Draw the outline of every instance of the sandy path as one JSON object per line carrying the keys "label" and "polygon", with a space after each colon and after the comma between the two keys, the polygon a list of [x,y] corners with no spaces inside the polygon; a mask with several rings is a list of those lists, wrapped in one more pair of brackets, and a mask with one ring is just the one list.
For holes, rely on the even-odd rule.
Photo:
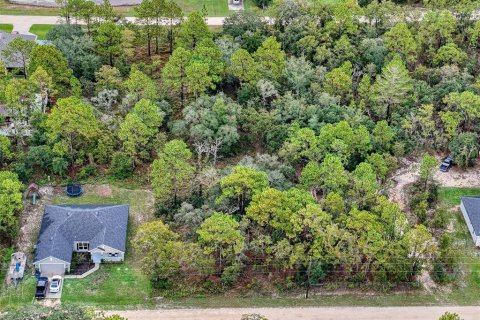
{"label": "sandy path", "polygon": [[404,211],[407,209],[407,197],[405,193],[405,186],[412,183],[416,180],[418,172],[418,163],[415,161],[411,161],[406,159],[402,159],[400,165],[401,169],[398,170],[391,178],[394,184],[392,188],[388,191],[390,201],[398,203],[401,209]]}
{"label": "sandy path", "polygon": [[312,320],[408,320],[422,319],[423,320],[437,320],[445,311],[458,313],[463,320],[479,320],[480,307],[454,307],[444,306],[442,307],[384,307],[380,308],[372,307],[335,307],[313,308],[245,308],[195,309],[157,310],[115,311],[109,312],[107,314],[118,314],[131,320],[155,320],[159,319],[164,320],[240,320],[242,314],[258,313],[265,316],[270,320],[291,320],[295,319]]}

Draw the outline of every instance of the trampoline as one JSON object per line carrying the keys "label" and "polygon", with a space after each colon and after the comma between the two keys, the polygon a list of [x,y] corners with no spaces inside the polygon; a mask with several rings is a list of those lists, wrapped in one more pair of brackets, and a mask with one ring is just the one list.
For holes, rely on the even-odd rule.
{"label": "trampoline", "polygon": [[71,183],[73,184],[68,184],[66,188],[65,189],[65,194],[71,197],[74,197],[79,196],[83,193],[83,189],[81,185],[79,184]]}

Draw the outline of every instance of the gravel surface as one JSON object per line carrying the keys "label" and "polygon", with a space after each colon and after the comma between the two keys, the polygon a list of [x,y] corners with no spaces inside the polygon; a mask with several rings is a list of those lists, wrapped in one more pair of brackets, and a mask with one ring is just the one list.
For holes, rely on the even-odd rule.
{"label": "gravel surface", "polygon": [[112,311],[106,314],[118,314],[131,320],[239,320],[243,314],[257,313],[265,316],[270,320],[291,320],[295,319],[310,320],[403,320],[437,320],[445,311],[458,313],[463,320],[479,320],[480,307],[457,307],[443,306],[441,307],[384,307],[380,308],[372,307],[336,307],[314,308],[249,308],[191,309],[161,310]]}

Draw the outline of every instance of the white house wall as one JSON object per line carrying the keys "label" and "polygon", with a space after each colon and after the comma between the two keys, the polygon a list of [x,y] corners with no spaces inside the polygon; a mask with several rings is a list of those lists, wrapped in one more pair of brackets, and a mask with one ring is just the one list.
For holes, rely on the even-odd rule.
{"label": "white house wall", "polygon": [[[124,252],[105,245],[101,245],[103,246],[99,246],[103,249],[95,248],[90,251],[93,263],[101,263],[102,261],[115,262],[119,262],[124,261]],[[110,254],[115,254],[116,252],[117,256],[110,256]]]}

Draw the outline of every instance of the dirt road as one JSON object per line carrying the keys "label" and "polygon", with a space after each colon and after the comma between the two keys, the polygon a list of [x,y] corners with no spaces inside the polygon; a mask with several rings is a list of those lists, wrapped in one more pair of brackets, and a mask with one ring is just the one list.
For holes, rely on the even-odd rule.
{"label": "dirt road", "polygon": [[455,307],[443,306],[441,307],[384,307],[380,308],[372,307],[333,307],[311,308],[244,308],[198,309],[154,310],[118,311],[107,312],[110,314],[118,314],[131,320],[155,320],[159,319],[164,320],[240,320],[242,314],[246,314],[257,313],[265,316],[270,320],[291,320],[295,319],[310,320],[386,320],[437,320],[445,311],[458,313],[463,320],[479,320],[480,307]]}

